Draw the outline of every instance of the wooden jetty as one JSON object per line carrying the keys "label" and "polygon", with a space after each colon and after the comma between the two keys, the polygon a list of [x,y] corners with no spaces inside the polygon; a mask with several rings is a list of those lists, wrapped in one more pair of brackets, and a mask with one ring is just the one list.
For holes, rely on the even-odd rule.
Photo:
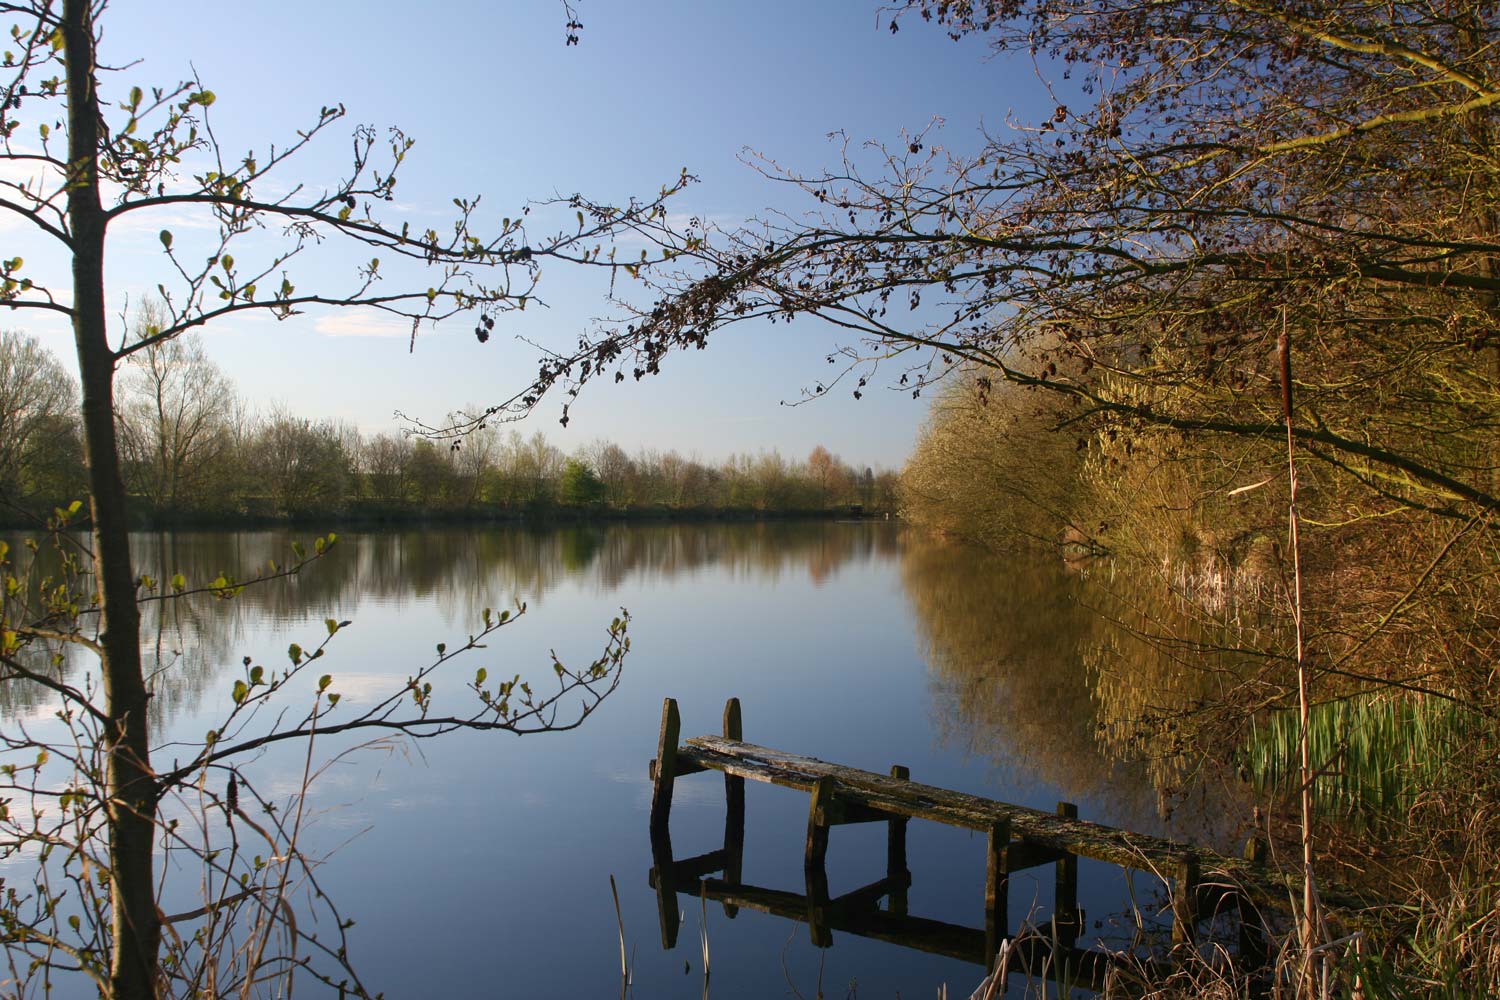
{"label": "wooden jetty", "polygon": [[[1300,876],[1266,866],[1263,846],[1253,837],[1243,859],[1080,819],[1075,805],[1063,802],[1051,813],[911,781],[907,768],[897,765],[882,775],[743,742],[740,701],[731,698],[724,709],[722,735],[694,737],[679,745],[680,719],[675,699],[664,701],[657,754],[649,766],[653,789],[650,819],[654,865],[650,879],[658,894],[664,947],[675,945],[678,917],[677,892],[721,901],[730,917],[742,906],[808,922],[815,945],[828,946],[832,929],[841,929],[991,966],[1001,940],[1011,936],[1007,925],[1008,879],[1014,872],[1052,864],[1056,878],[1055,914],[1048,932],[1019,935],[1011,943],[1039,969],[1045,961],[1066,964],[1080,985],[1101,985],[1111,956],[1075,946],[1084,920],[1076,902],[1079,856],[1155,874],[1172,887],[1173,938],[1190,942],[1200,919],[1229,907],[1239,912],[1242,950],[1252,957],[1265,947],[1265,914],[1286,908],[1301,893]],[[983,931],[907,915],[906,894],[911,878],[906,859],[906,827],[912,818],[983,832],[988,838]],[[804,852],[805,895],[744,885],[740,878],[744,836],[744,782],[750,779],[809,792],[810,804]],[[668,828],[675,779],[708,770],[724,774],[727,809],[723,848],[679,861],[673,857]],[[869,822],[887,823],[886,876],[852,892],[829,898],[824,866],[832,826]],[[1321,889],[1325,905],[1357,907],[1356,898],[1332,886]]]}

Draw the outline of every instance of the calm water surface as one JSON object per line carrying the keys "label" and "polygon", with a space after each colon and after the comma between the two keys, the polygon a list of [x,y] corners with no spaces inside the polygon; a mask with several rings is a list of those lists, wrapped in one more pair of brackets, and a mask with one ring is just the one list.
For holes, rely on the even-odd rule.
{"label": "calm water surface", "polygon": [[[1082,817],[1227,845],[1240,832],[1234,795],[1185,784],[1166,763],[1118,764],[1110,751],[1132,717],[1174,694],[1171,672],[1103,622],[1106,582],[1036,559],[996,557],[928,539],[885,522],[462,529],[343,535],[332,555],[296,579],[249,590],[236,601],[180,606],[148,620],[163,741],[196,740],[224,713],[243,655],[273,667],[293,640],[315,646],[328,618],[352,620],[323,661],[349,708],[400,685],[444,642],[454,646],[477,627],[481,609],[526,601],[530,613],[453,667],[454,690],[484,666],[493,677],[550,678],[550,650],[573,665],[598,655],[609,619],[628,607],[633,647],[619,688],[579,731],[526,737],[469,733],[368,747],[331,765],[313,787],[310,849],[333,852],[319,877],[355,925],[351,951],[366,983],[390,996],[596,996],[619,992],[618,928],[608,880],[616,877],[638,998],[703,996],[699,902],[678,896],[684,919],[677,948],[663,951],[649,869],[647,761],[653,756],[663,697],[679,700],[685,736],[717,732],[725,698],[742,699],[746,740],[874,771],[904,763],[917,780],[1050,810],[1062,799],[1077,803]],[[983,975],[977,966],[835,932],[832,949],[815,948],[805,925],[744,909],[731,920],[716,904],[706,908],[714,998],[825,995],[932,997],[941,983],[965,997]],[[909,831],[910,913],[982,928],[985,840],[965,832],[914,821]],[[269,558],[285,559],[293,534],[159,533],[136,538],[141,569],[159,578],[251,574]],[[753,783],[748,786],[744,882],[801,892],[807,795]],[[723,780],[713,773],[678,779],[671,834],[679,858],[719,847],[724,830]],[[834,896],[880,877],[885,870],[884,824],[834,828],[827,871]],[[1119,870],[1083,861],[1080,894],[1091,938],[1124,943],[1113,916],[1129,909],[1133,890]],[[1053,901],[1050,866],[1012,877],[1010,922],[1047,919]],[[262,790],[294,790],[301,757],[271,753],[248,768]],[[1149,910],[1158,888],[1136,875],[1133,899]],[[9,711],[41,717],[47,705],[11,705]],[[319,745],[320,760],[342,747]]]}

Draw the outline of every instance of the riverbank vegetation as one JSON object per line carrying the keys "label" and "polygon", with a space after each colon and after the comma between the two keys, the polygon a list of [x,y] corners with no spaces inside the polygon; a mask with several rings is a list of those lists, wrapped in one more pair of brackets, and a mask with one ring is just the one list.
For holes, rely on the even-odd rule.
{"label": "riverbank vegetation", "polygon": [[[1074,651],[1088,669],[1094,747],[1111,760],[1143,762],[1169,815],[1193,782],[1238,774],[1241,800],[1259,806],[1263,828],[1287,857],[1297,855],[1300,722],[1295,707],[1292,549],[1287,530],[1288,483],[1275,438],[1229,438],[1131,422],[1082,422],[1055,396],[1013,384],[988,385],[981,370],[968,370],[941,389],[901,481],[904,517],[935,534],[1003,549],[1021,546],[1048,550],[1085,577],[1088,611]],[[1463,517],[1313,450],[1301,462],[1300,529],[1303,610],[1315,681],[1307,734],[1313,769],[1314,827],[1321,875],[1366,886],[1384,902],[1377,977],[1396,995],[1484,995],[1500,970],[1500,871],[1488,849],[1500,828],[1500,789],[1493,766],[1499,731],[1493,670],[1500,563],[1488,510],[1468,507]],[[1393,437],[1415,417],[1399,393],[1385,408],[1368,399],[1358,414],[1323,401],[1321,420],[1358,421],[1376,440]],[[1471,434],[1454,432],[1411,441],[1407,450],[1428,466],[1474,463],[1484,450]],[[1471,400],[1428,392],[1420,420],[1457,427]],[[1339,340],[1342,356],[1354,371],[1381,363]],[[986,673],[985,658],[969,652],[970,672]],[[1369,964],[1350,955],[1345,977]]]}

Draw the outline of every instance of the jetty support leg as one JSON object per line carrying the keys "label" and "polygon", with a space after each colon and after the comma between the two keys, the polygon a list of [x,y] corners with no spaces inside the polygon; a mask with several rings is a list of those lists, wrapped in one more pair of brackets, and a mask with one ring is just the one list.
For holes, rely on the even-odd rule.
{"label": "jetty support leg", "polygon": [[1198,857],[1194,854],[1184,854],[1179,858],[1176,866],[1173,895],[1173,909],[1174,913],[1173,938],[1175,942],[1190,942],[1195,938],[1198,913],[1197,899],[1200,877]]}
{"label": "jetty support leg", "polygon": [[[908,887],[910,883],[910,874],[907,861],[907,837],[908,817],[893,816],[888,820],[887,853],[887,876],[893,887],[888,898],[888,911],[897,915],[906,915],[908,906]],[[894,765],[890,771],[890,777],[903,781],[910,780],[910,771],[906,766]]]}
{"label": "jetty support leg", "polygon": [[[1238,941],[1241,962],[1247,969],[1262,969],[1269,961],[1269,944],[1263,917],[1257,906],[1242,893],[1236,895],[1240,923]],[[1266,864],[1268,849],[1265,840],[1256,835],[1248,838],[1243,855],[1245,860],[1258,867]]]}
{"label": "jetty support leg", "polygon": [[[745,779],[726,773],[724,777],[726,800],[726,813],[724,843],[726,859],[724,874],[725,881],[732,885],[741,885],[745,828]],[[743,741],[741,706],[738,698],[729,698],[726,703],[723,718],[723,734],[725,738],[737,741]],[[737,915],[739,907],[725,900],[723,907],[726,917],[732,919]]]}
{"label": "jetty support leg", "polygon": [[823,871],[827,854],[830,820],[830,815],[834,810],[835,783],[832,777],[825,776],[819,779],[811,793],[804,866],[806,871]]}
{"label": "jetty support leg", "polygon": [[[1070,948],[1075,944],[1080,933],[1082,920],[1078,908],[1078,857],[1073,854],[1067,854],[1055,863],[1055,884],[1054,929],[1058,942]],[[1065,819],[1078,819],[1078,808],[1074,803],[1058,802],[1056,815]]]}
{"label": "jetty support leg", "polygon": [[991,826],[988,836],[986,892],[986,931],[985,958],[986,968],[992,968],[1002,939],[1008,936],[1008,892],[1010,823],[1008,818],[1002,818]]}
{"label": "jetty support leg", "polygon": [[675,699],[665,698],[663,706],[657,755],[652,764],[653,787],[650,820],[650,831],[653,838],[665,836],[667,832],[676,768],[676,760],[680,730],[680,717]]}

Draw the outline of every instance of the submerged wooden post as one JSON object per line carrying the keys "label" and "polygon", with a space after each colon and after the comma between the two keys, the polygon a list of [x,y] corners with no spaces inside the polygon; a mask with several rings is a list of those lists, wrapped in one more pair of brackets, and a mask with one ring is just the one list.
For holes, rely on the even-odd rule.
{"label": "submerged wooden post", "polygon": [[[1263,968],[1269,960],[1269,943],[1262,916],[1257,907],[1242,893],[1238,893],[1239,928],[1238,941],[1241,963],[1246,969],[1257,970]],[[1247,841],[1244,851],[1244,859],[1254,865],[1261,866],[1266,863],[1268,850],[1266,841],[1257,835],[1252,835]]]}
{"label": "submerged wooden post", "polygon": [[664,837],[654,837],[652,842],[653,864],[649,880],[656,893],[662,945],[665,950],[674,949],[678,939],[681,912],[676,898],[677,886],[674,877],[674,862],[670,840]]}
{"label": "submerged wooden post", "polygon": [[825,869],[821,865],[817,867],[809,867],[805,871],[807,918],[811,940],[815,947],[822,948],[831,947],[833,942],[829,918],[830,903],[828,886]]}
{"label": "submerged wooden post", "polygon": [[676,760],[680,730],[680,717],[675,699],[665,698],[663,706],[657,756],[652,765],[653,788],[650,818],[650,830],[653,838],[667,833],[676,768]]}
{"label": "submerged wooden post", "polygon": [[[1081,930],[1081,919],[1078,909],[1078,860],[1075,854],[1067,853],[1055,863],[1055,885],[1054,926],[1058,941],[1072,948]],[[1063,819],[1078,819],[1078,808],[1074,803],[1058,802],[1056,814]]]}
{"label": "submerged wooden post", "polygon": [[1179,857],[1176,868],[1173,901],[1174,922],[1173,927],[1173,939],[1177,942],[1191,942],[1196,935],[1197,901],[1199,882],[1199,862],[1196,854],[1186,853]]}
{"label": "submerged wooden post", "polygon": [[[893,882],[888,898],[888,911],[894,914],[903,915],[907,914],[909,874],[906,839],[909,818],[893,816],[888,820],[887,878]],[[910,780],[910,769],[901,765],[894,765],[890,770],[890,777],[903,781]]]}
{"label": "submerged wooden post", "polygon": [[992,968],[1002,939],[1008,936],[1008,890],[1010,823],[1009,818],[1000,818],[989,828],[987,850],[985,963],[987,968]]}
{"label": "submerged wooden post", "polygon": [[[726,811],[724,849],[726,857],[724,878],[731,885],[741,884],[745,825],[745,791],[744,778],[731,775],[726,772],[724,777],[726,798]],[[729,698],[726,703],[723,718],[723,734],[726,739],[743,741],[741,706],[738,698]],[[733,920],[740,908],[726,900],[722,906],[727,917]]]}
{"label": "submerged wooden post", "polygon": [[810,872],[823,870],[827,853],[829,830],[829,815],[832,811],[835,789],[835,783],[833,777],[825,776],[818,780],[811,793],[805,855],[805,869]]}

